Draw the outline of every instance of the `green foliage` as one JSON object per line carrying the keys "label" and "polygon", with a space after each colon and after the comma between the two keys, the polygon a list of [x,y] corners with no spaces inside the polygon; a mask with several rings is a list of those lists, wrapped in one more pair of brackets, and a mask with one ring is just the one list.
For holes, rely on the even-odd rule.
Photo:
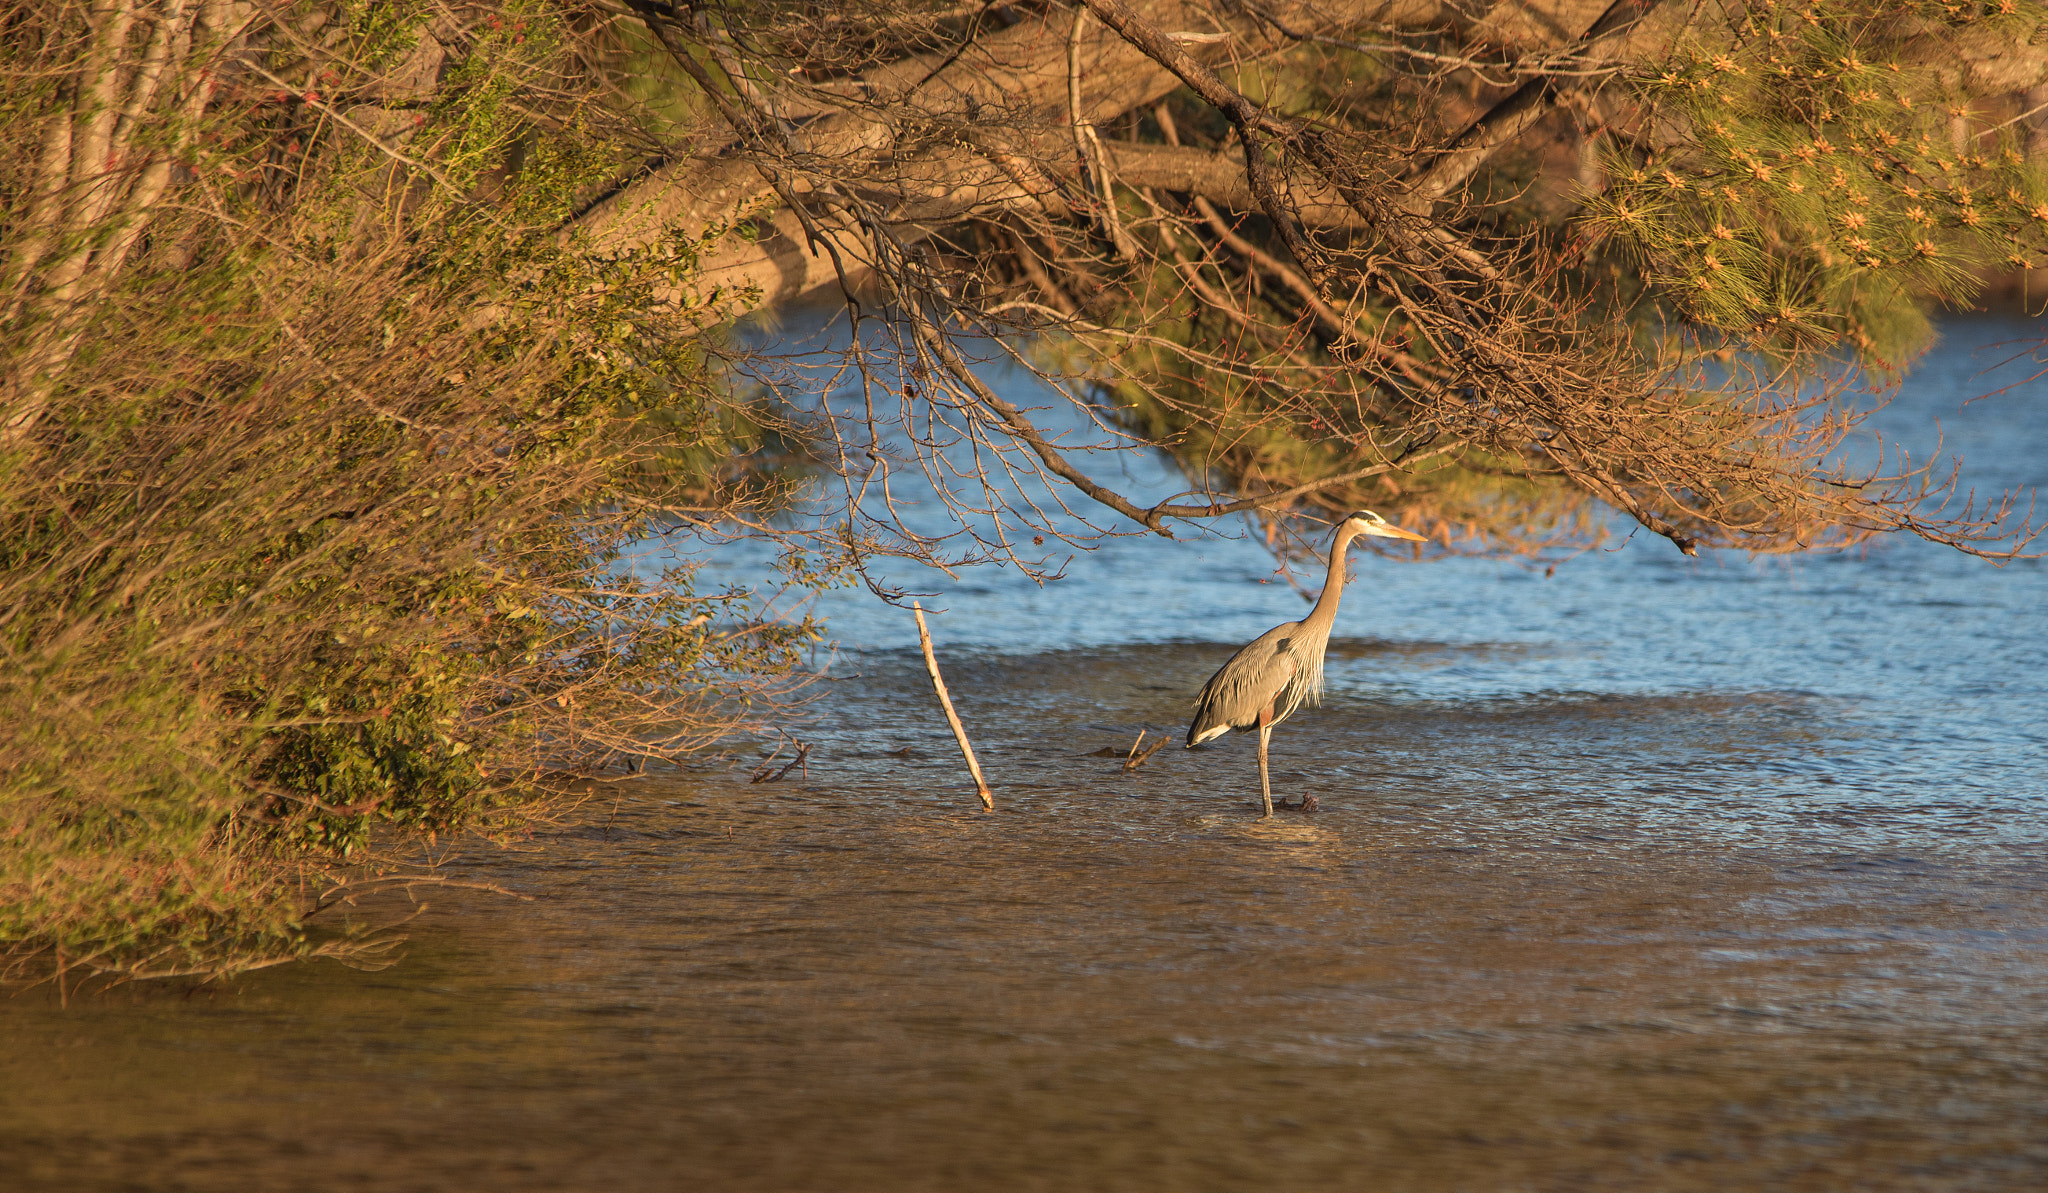
{"label": "green foliage", "polygon": [[[1318,516],[1366,507],[1394,513],[1448,549],[1532,553],[1604,534],[1603,502],[1679,543],[1777,551],[1852,543],[1886,525],[1958,543],[1994,539],[2001,515],[1936,533],[1906,510],[1937,491],[1924,474],[1849,479],[1821,473],[1856,416],[1834,404],[1845,347],[1881,374],[1925,344],[1929,300],[1962,301],[1990,266],[2025,267],[2048,243],[2048,175],[2023,155],[2003,96],[1973,96],[1963,59],[2037,36],[2048,6],[2015,0],[1988,7],[1825,0],[1658,14],[1686,31],[1667,63],[1610,79],[1563,70],[1547,84],[1562,102],[1545,124],[1528,75],[1473,68],[1474,46],[1389,51],[1443,64],[1435,79],[1357,69],[1356,47],[1299,47],[1242,70],[1235,82],[1267,107],[1302,116],[1359,163],[1364,208],[1407,190],[1434,242],[1391,235],[1369,210],[1350,226],[1316,226],[1318,201],[1303,201],[1301,239],[1285,240],[1266,217],[1133,194],[1121,221],[1153,251],[1109,258],[1101,243],[1056,247],[1122,283],[1070,288],[1075,308],[1118,333],[1101,336],[1109,403],[1138,436],[1169,446],[1198,490],[1269,499]],[[1486,171],[1423,211],[1414,186],[1463,159],[1413,151],[1465,129],[1489,95],[1506,106],[1471,129],[1532,127]],[[1182,93],[1139,131],[1226,148],[1230,131]],[[1272,132],[1266,168],[1313,195],[1321,158]],[[1606,147],[1604,191],[1560,179],[1595,175],[1589,143]]]}
{"label": "green foliage", "polygon": [[[551,775],[635,755],[672,757],[709,744],[775,708],[797,682],[814,625],[761,622],[748,592],[701,593],[675,568],[653,577],[631,552],[676,508],[722,510],[785,500],[792,483],[760,473],[784,439],[771,410],[725,396],[710,380],[705,338],[731,305],[690,285],[702,240],[678,235],[645,251],[595,259],[551,231],[562,215],[626,165],[618,132],[562,72],[567,27],[560,9],[525,2],[491,13],[433,92],[406,108],[375,106],[439,9],[425,4],[354,8],[330,58],[296,68],[323,84],[322,108],[264,97],[206,113],[190,203],[158,215],[145,250],[96,306],[35,429],[0,458],[0,954],[113,973],[214,972],[350,947],[308,930],[304,917],[321,887],[418,841],[469,829],[513,834],[557,799]],[[34,212],[18,189],[6,209],[12,235]],[[327,116],[343,109],[383,147]]]}
{"label": "green foliage", "polygon": [[[1119,352],[1118,381],[1104,387],[1104,401],[1121,425],[1146,441],[1167,446],[1192,484],[1225,492],[1267,492],[1380,464],[1408,452],[1428,452],[1436,437],[1416,421],[1426,407],[1414,396],[1344,366],[1323,325],[1311,324],[1288,304],[1294,293],[1279,285],[1249,287],[1212,255],[1204,259],[1168,232],[1160,259],[1127,287],[1132,297],[1117,306],[1109,319],[1140,336]],[[1398,514],[1403,524],[1427,529],[1434,540],[1464,550],[1534,551],[1589,529],[1591,506],[1579,494],[1473,447],[1419,460],[1397,474],[1387,471],[1305,495],[1295,509],[1329,517],[1367,507]],[[1411,344],[1385,305],[1366,298],[1347,311],[1361,339],[1397,342],[1406,368],[1432,373],[1451,364],[1420,336]],[[1235,229],[1249,239],[1265,241],[1264,220],[1239,219]],[[1279,547],[1283,511],[1267,511],[1269,541]]]}
{"label": "green foliage", "polygon": [[1693,321],[1780,351],[1823,347],[1845,339],[1882,361],[1897,362],[1924,342],[1928,328],[1917,302],[1924,295],[1957,302],[1972,293],[1980,266],[2026,267],[2048,240],[2048,176],[2023,157],[2011,127],[1980,129],[1971,122],[1971,97],[1960,92],[1935,47],[1959,32],[1980,27],[2025,36],[2048,15],[2043,5],[2006,0],[1994,7],[1852,2],[1752,5],[1722,39],[1692,41],[1637,83],[1651,116],[1641,137],[1614,150],[1608,166],[1612,187],[1589,201],[1589,219],[1642,263],[1648,277]]}

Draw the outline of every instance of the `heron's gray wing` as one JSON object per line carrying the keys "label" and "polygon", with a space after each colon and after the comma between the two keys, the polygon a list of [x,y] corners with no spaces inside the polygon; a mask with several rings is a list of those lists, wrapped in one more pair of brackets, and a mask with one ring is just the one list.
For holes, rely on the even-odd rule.
{"label": "heron's gray wing", "polygon": [[1191,746],[1233,729],[1255,729],[1260,711],[1274,703],[1299,672],[1299,663],[1288,647],[1298,623],[1285,623],[1239,650],[1207,681],[1198,697],[1196,714],[1188,733],[1187,744]]}

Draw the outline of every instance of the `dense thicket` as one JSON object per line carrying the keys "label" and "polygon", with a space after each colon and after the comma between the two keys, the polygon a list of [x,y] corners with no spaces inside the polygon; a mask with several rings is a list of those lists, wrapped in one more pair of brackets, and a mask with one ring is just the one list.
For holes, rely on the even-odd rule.
{"label": "dense thicket", "polygon": [[[0,471],[0,948],[74,970],[140,973],[206,970],[359,947],[347,934],[307,934],[308,909],[378,871],[367,851],[472,826],[514,833],[548,807],[549,774],[688,753],[760,718],[793,684],[812,626],[758,621],[747,593],[694,591],[689,576],[625,554],[692,511],[738,512],[775,501],[774,479],[734,471],[733,459],[773,447],[756,411],[708,382],[705,333],[729,307],[651,295],[693,269],[700,240],[682,234],[596,261],[556,235],[583,194],[623,167],[633,129],[608,113],[563,11],[389,6],[346,11],[194,8],[26,9],[9,14],[8,110],[10,433]],[[459,59],[429,70],[421,49],[453,29],[467,42]],[[106,22],[133,21],[120,55]]]}

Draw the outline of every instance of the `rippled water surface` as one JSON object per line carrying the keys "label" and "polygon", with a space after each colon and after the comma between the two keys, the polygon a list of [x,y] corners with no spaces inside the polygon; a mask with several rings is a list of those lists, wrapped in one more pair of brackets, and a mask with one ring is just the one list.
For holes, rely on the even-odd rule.
{"label": "rippled water surface", "polygon": [[[1584,556],[1550,574],[1489,562],[1412,567],[1362,556],[1331,646],[1329,700],[1275,732],[1275,793],[1321,806],[1256,825],[1251,743],[1164,752],[1127,777],[1120,757],[1138,734],[1181,730],[1191,694],[1236,644],[1305,608],[1251,542],[1118,539],[1044,590],[996,569],[923,579],[949,680],[997,791],[998,813],[978,813],[899,611],[852,593],[826,602],[843,643],[815,723],[807,777],[751,786],[743,773],[662,774],[605,790],[597,817],[516,853],[473,853],[451,869],[534,897],[441,896],[417,923],[401,965],[375,974],[311,965],[210,988],[124,988],[61,1008],[42,990],[0,1004],[0,1189],[1406,1190],[1639,1189],[2038,1189],[2048,1183],[2048,673],[2048,567],[2025,561],[2000,569],[1913,542],[1794,563],[1682,558],[1660,541]],[[2025,375],[1965,349],[2027,328],[1962,324],[1881,423],[1904,432],[1937,418],[1980,488],[2048,481],[2048,417],[2039,383],[1960,409],[1961,399]],[[1163,496],[1175,481],[1127,464],[1132,489]]]}

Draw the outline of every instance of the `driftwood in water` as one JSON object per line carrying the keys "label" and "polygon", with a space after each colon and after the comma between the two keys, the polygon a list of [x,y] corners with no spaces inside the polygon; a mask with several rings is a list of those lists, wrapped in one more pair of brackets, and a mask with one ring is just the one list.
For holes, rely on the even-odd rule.
{"label": "driftwood in water", "polygon": [[993,811],[993,800],[991,791],[983,776],[961,721],[955,710],[937,664],[931,639],[920,603],[913,601],[913,608],[918,627],[924,659],[936,693],[976,785],[985,810]]}
{"label": "driftwood in water", "polygon": [[1132,746],[1122,769],[1125,774],[1134,771],[1147,761],[1171,740],[1171,734],[1164,734],[1151,746],[1140,751],[1147,731],[1141,728],[1140,734]]}
{"label": "driftwood in water", "polygon": [[808,777],[807,757],[811,746],[807,743],[798,743],[796,756],[788,763],[778,770],[774,769],[774,763],[780,756],[783,746],[778,744],[776,751],[757,768],[751,777],[751,783],[775,782],[781,780],[792,770],[802,766],[804,779]]}

